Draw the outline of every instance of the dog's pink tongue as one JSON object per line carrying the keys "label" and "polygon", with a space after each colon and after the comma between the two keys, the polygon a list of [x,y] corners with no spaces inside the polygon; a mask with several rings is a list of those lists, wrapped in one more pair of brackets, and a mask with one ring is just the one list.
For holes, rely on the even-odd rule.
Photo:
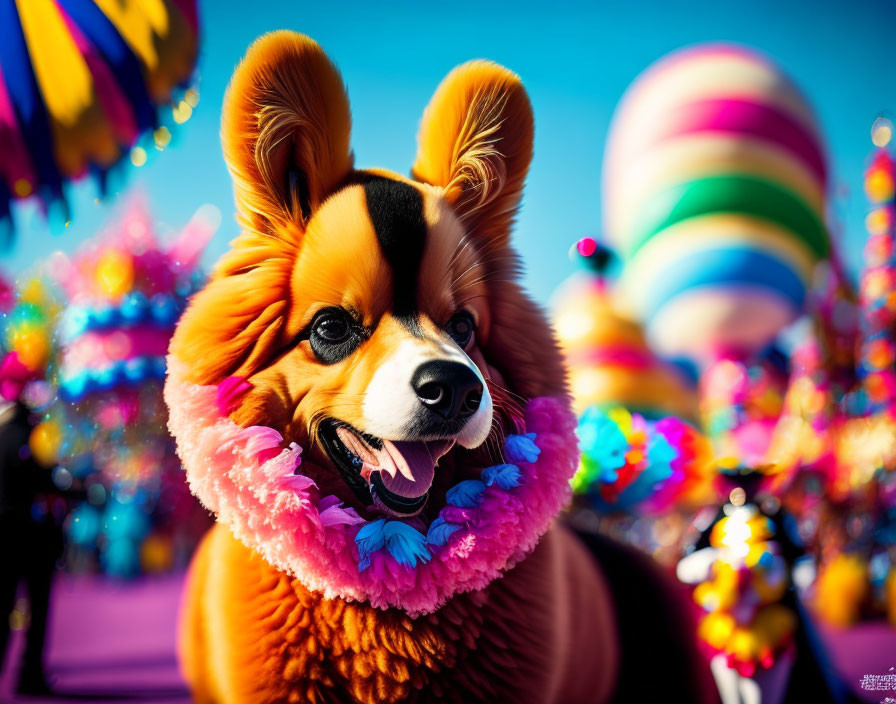
{"label": "dog's pink tongue", "polygon": [[380,476],[387,490],[397,495],[412,498],[421,496],[428,491],[433,481],[435,460],[426,442],[412,442],[383,440],[383,449],[375,451],[380,470]]}

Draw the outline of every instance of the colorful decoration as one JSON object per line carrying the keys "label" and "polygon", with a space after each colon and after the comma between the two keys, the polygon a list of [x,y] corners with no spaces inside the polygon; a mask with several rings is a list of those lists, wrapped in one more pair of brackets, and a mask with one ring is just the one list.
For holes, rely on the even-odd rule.
{"label": "colorful decoration", "polygon": [[814,586],[814,601],[813,606],[817,615],[826,623],[831,626],[844,628],[853,625],[859,618],[863,604],[870,592],[869,577],[869,567],[867,561],[857,554],[840,554],[833,560],[822,568]]}
{"label": "colorful decoration", "polygon": [[[894,223],[896,163],[889,149],[893,125],[883,117],[875,122],[871,135],[875,148],[865,173],[865,191],[872,206],[866,219],[868,237],[865,248],[865,267],[860,278],[859,302],[860,324],[857,349],[856,384],[844,397],[829,435],[832,448],[829,473],[836,479],[826,485],[832,513],[840,520],[816,537],[819,555],[819,576],[815,591],[815,604],[821,618],[833,625],[847,626],[866,616],[887,614],[893,607],[891,594],[887,587],[896,559],[896,501],[892,487],[896,486],[896,311],[896,227]],[[838,604],[828,603],[828,596],[839,590]]]}
{"label": "colorful decoration", "polygon": [[14,285],[7,277],[0,273],[0,313],[6,314],[12,309],[15,304],[15,290]]}
{"label": "colorful decoration", "polygon": [[[37,411],[43,411],[53,400],[54,392],[51,384],[44,379],[52,375],[57,353],[55,330],[61,310],[60,302],[41,276],[32,276],[24,279],[18,287],[2,282],[3,295],[7,298],[3,304],[2,348],[7,350],[0,361],[0,396],[6,401],[20,401]],[[31,452],[38,461],[52,467],[58,459],[61,442],[61,430],[56,423],[44,421],[35,428],[30,439]]]}
{"label": "colorful decoration", "polygon": [[[839,501],[849,489],[849,472],[844,472],[838,443],[846,438],[844,417],[856,387],[856,361],[859,309],[855,294],[848,283],[836,248],[833,248],[830,261],[817,268],[815,287],[810,291],[809,304],[812,320],[802,327],[802,340],[791,352],[789,381],[780,418],[775,426],[765,460],[780,469],[773,490],[779,494],[789,491],[793,482],[799,483],[800,498],[792,503],[792,512],[805,514],[819,503],[821,490],[828,497]],[[816,487],[815,496],[802,493],[803,489]]]}
{"label": "colorful decoration", "polygon": [[61,306],[55,294],[48,287],[45,281],[39,277],[33,277],[26,280],[19,286],[14,295],[14,304],[5,317],[4,346],[28,372],[33,379],[44,375],[54,353],[54,339],[55,330],[61,310]]}
{"label": "colorful decoration", "polygon": [[[698,626],[698,636],[710,658],[721,657],[727,667],[741,677],[752,678],[759,670],[771,670],[781,655],[791,650],[798,617],[786,597],[791,585],[790,569],[792,557],[785,553],[786,537],[767,514],[755,503],[753,490],[736,485],[716,520],[704,534],[705,546],[683,559],[678,568],[679,577],[685,582],[696,583],[692,598],[705,613]],[[756,486],[760,475],[751,472],[742,474],[745,486]],[[741,476],[740,470],[734,469],[730,476]],[[723,674],[713,669],[718,680]]]}
{"label": "colorful decoration", "polygon": [[[127,154],[137,167],[146,161],[148,148],[163,149],[171,139],[170,129],[158,119],[158,106],[173,101],[175,90],[184,85],[192,74],[198,51],[198,14],[195,0],[161,0],[149,4],[116,2],[112,0],[37,0],[25,2],[10,0],[0,4],[0,146],[0,220],[10,214],[10,201],[36,196],[45,207],[64,203],[64,184],[92,172],[102,185],[106,173]],[[199,100],[195,89],[190,89],[174,104],[170,120],[177,124],[186,120]]]}
{"label": "colorful decoration", "polygon": [[[58,254],[51,258],[47,267],[69,302],[59,324],[59,361],[56,376],[59,401],[49,410],[39,442],[49,455],[51,448],[100,498],[94,504],[104,517],[91,547],[80,517],[68,525],[80,538],[72,541],[83,551],[98,550],[101,567],[110,574],[126,577],[139,573],[142,564],[159,565],[157,553],[142,554],[144,539],[172,542],[172,535],[195,531],[194,542],[205,526],[193,520],[191,513],[202,512],[190,496],[166,426],[167,412],[162,396],[168,343],[189,295],[203,282],[197,267],[199,255],[218,225],[216,209],[202,208],[171,244],[163,245],[156,236],[146,204],[138,199],[130,204],[121,220],[89,242],[71,258]],[[48,422],[66,428],[57,448]]]}
{"label": "colorful decoration", "polygon": [[[831,377],[830,362],[816,335],[812,334],[791,354],[791,373],[780,417],[774,427],[765,456],[778,470],[775,490],[779,492],[787,489],[799,477],[804,480],[810,473],[819,480],[818,487],[832,497],[842,497],[845,490],[842,473],[838,468],[835,452],[840,423],[838,401]],[[809,504],[810,497],[802,496],[800,503]],[[801,513],[808,506],[794,507]]]}
{"label": "colorful decoration", "polygon": [[700,380],[700,403],[704,429],[713,442],[716,455],[720,457],[736,457],[742,462],[753,465],[761,464],[765,461],[775,428],[782,411],[787,378],[783,359],[778,352],[772,351],[749,364],[737,359],[721,359],[708,365]]}
{"label": "colorful decoration", "polygon": [[[865,175],[865,191],[872,205],[866,221],[869,236],[859,294],[855,295],[824,226],[824,161],[813,116],[790,82],[766,60],[747,50],[716,46],[681,52],[655,66],[632,88],[617,115],[605,165],[605,229],[624,260],[619,283],[611,289],[601,268],[572,278],[558,297],[556,328],[572,369],[570,379],[580,417],[581,465],[573,481],[577,524],[621,536],[655,553],[661,548],[650,523],[702,502],[687,502],[674,488],[664,495],[681,441],[675,441],[622,393],[615,409],[606,397],[586,395],[583,379],[594,378],[621,357],[591,352],[625,341],[627,362],[639,341],[642,361],[657,353],[688,359],[700,368],[701,434],[677,421],[700,439],[703,473],[751,465],[764,502],[731,499],[706,542],[714,557],[694,596],[706,613],[699,630],[710,657],[719,657],[736,679],[788,663],[797,619],[789,592],[793,546],[781,549],[782,529],[766,513],[766,502],[790,514],[817,565],[818,578],[809,595],[822,620],[844,628],[863,618],[892,614],[896,580],[896,370],[896,162],[888,149],[893,125],[880,119],[873,130],[874,152]],[[622,323],[618,300],[645,322],[649,344]],[[578,260],[607,259],[596,242],[585,238],[574,248]],[[776,337],[805,310],[813,317]],[[596,511],[598,518],[583,518],[585,506]],[[598,337],[607,326],[619,337]]]}
{"label": "colorful decoration", "polygon": [[872,207],[866,219],[869,236],[865,248],[865,269],[860,280],[860,300],[863,313],[863,334],[859,370],[863,394],[860,401],[864,407],[859,410],[869,413],[891,411],[896,403],[896,253],[893,248],[896,237],[896,192],[893,187],[896,180],[896,161],[887,149],[888,140],[877,148],[865,173],[865,190]]}
{"label": "colorful decoration", "polygon": [[827,175],[822,145],[812,112],[795,86],[767,58],[740,46],[711,44],[676,52],[649,68],[629,89],[614,117],[604,165],[604,205],[606,233],[626,263],[620,280],[621,294],[647,326],[648,337],[660,354],[705,362],[724,357],[750,357],[802,312],[814,265],[826,257],[830,249],[824,219],[824,197]]}
{"label": "colorful decoration", "polygon": [[580,416],[577,432],[582,455],[579,468],[572,480],[573,491],[587,498],[594,509],[601,513],[634,512],[658,514],[675,507],[698,506],[712,499],[713,462],[709,443],[694,427],[673,416],[650,422],[620,406],[608,408],[593,405]]}
{"label": "colorful decoration", "polygon": [[552,303],[554,326],[569,369],[569,379],[576,413],[581,413],[592,405],[613,406],[618,404],[652,419],[673,415],[697,422],[696,393],[681,371],[657,358],[649,349],[640,326],[620,312],[605,274],[612,255],[592,238],[584,238],[576,244],[574,260],[583,269],[565,281],[555,294]]}
{"label": "colorful decoration", "polygon": [[63,438],[63,431],[58,422],[54,420],[44,420],[33,429],[29,441],[32,456],[42,465],[51,467],[57,464],[60,458],[60,450]]}
{"label": "colorful decoration", "polygon": [[124,221],[84,248],[73,259],[57,258],[53,264],[54,274],[70,301],[62,321],[60,333],[62,348],[59,376],[59,394],[65,401],[79,403],[97,394],[115,390],[119,395],[118,412],[107,409],[98,414],[98,420],[104,422],[120,416],[126,424],[136,410],[133,393],[146,382],[154,382],[159,392],[164,378],[168,342],[188,296],[200,282],[195,270],[199,254],[217,226],[213,213],[203,210],[189,223],[173,246],[164,249],[156,240],[146,207],[136,202],[128,211]]}
{"label": "colorful decoration", "polygon": [[792,357],[791,378],[781,416],[767,458],[783,470],[774,489],[797,518],[816,560],[818,576],[812,591],[812,601],[818,617],[833,627],[848,627],[863,618],[885,614],[890,607],[887,585],[894,561],[896,512],[891,491],[896,463],[896,377],[893,372],[896,335],[894,253],[893,195],[894,161],[887,148],[892,132],[888,121],[880,119],[871,132],[875,148],[865,175],[865,190],[872,204],[866,223],[868,235],[858,301],[846,283],[835,251],[829,268],[822,274],[810,303],[816,323]]}

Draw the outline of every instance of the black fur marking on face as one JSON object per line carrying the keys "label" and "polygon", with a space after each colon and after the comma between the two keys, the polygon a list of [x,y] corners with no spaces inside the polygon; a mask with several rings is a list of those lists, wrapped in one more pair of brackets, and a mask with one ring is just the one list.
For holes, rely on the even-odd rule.
{"label": "black fur marking on face", "polygon": [[364,188],[368,212],[376,233],[382,253],[390,265],[393,275],[393,315],[414,334],[422,334],[417,319],[416,289],[424,250],[427,229],[423,211],[423,196],[417,189],[403,182],[370,174],[359,180]]}

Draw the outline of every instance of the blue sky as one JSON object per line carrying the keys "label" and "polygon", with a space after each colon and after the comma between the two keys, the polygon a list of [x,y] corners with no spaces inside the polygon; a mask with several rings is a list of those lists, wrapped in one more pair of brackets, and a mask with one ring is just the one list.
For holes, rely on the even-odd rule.
{"label": "blue sky", "polygon": [[453,66],[472,58],[490,58],[519,72],[532,98],[536,119],[535,158],[515,239],[527,265],[527,284],[541,302],[572,271],[566,252],[576,238],[601,231],[600,168],[606,134],[615,104],[636,75],[657,58],[681,46],[712,40],[738,41],[768,53],[794,78],[816,109],[827,144],[832,176],[830,208],[833,228],[844,239],[853,270],[858,266],[863,238],[862,222],[866,208],[861,186],[862,171],[871,148],[870,127],[877,114],[896,111],[896,4],[892,0],[726,1],[645,0],[613,3],[381,2],[377,3],[201,0],[203,43],[199,66],[200,101],[192,119],[180,128],[171,147],[141,168],[129,168],[125,189],[98,205],[94,188],[89,183],[72,189],[74,216],[69,228],[53,234],[39,216],[27,210],[21,214],[17,244],[0,258],[0,268],[19,273],[54,249],[72,250],[112,217],[128,188],[147,192],[163,232],[177,229],[203,203],[213,203],[223,212],[223,225],[206,252],[205,262],[212,263],[236,234],[230,182],[220,152],[218,134],[221,100],[232,70],[250,42],[264,32],[285,27],[306,33],[320,42],[340,68],[347,84],[354,115],[353,142],[358,167],[380,166],[407,173],[414,155],[416,131],[421,112],[439,81]]}

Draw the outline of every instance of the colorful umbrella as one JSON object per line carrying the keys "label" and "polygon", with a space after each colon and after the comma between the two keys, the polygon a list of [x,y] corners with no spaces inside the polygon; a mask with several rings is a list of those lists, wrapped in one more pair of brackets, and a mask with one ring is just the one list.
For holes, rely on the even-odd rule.
{"label": "colorful umbrella", "polygon": [[[65,206],[63,184],[92,172],[103,186],[104,174],[136,145],[140,136],[156,130],[155,141],[163,147],[171,133],[159,124],[157,105],[171,101],[173,90],[191,78],[198,50],[198,18],[195,0],[160,0],[150,3],[133,0],[0,0],[0,220],[10,215],[10,201],[36,196],[45,208],[56,203]],[[190,91],[173,111],[174,122],[183,122],[198,99],[196,91]]]}

